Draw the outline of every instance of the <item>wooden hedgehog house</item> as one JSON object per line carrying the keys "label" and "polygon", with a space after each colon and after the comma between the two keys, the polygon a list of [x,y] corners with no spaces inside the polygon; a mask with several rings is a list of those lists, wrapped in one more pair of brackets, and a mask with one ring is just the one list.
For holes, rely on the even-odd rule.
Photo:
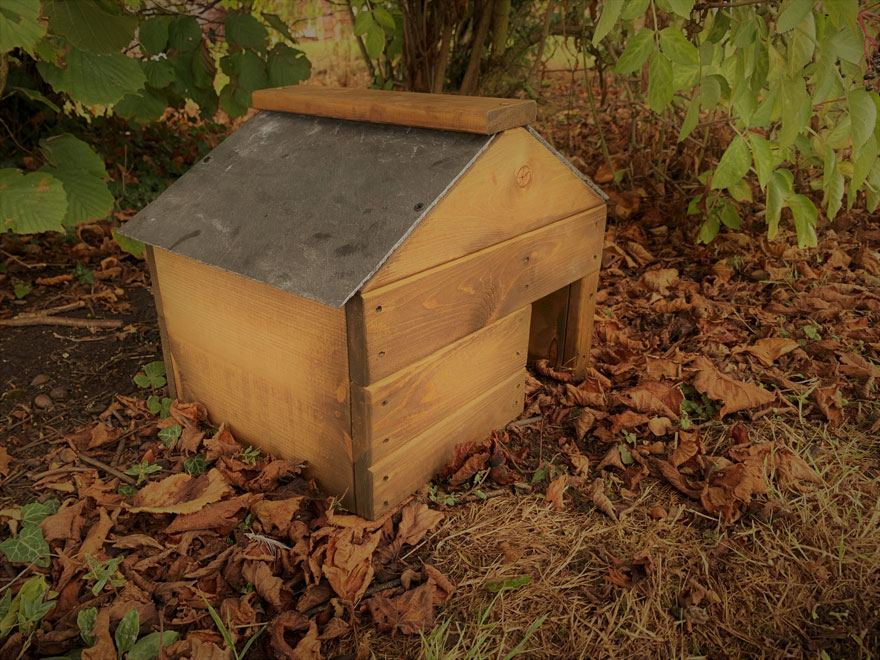
{"label": "wooden hedgehog house", "polygon": [[172,396],[204,402],[213,420],[227,422],[235,437],[280,457],[306,460],[317,483],[363,517],[375,518],[419,488],[450,459],[455,444],[484,437],[522,413],[526,359],[544,358],[583,371],[588,355],[606,212],[604,195],[526,124],[535,119],[534,101],[297,86],[255,92],[254,104],[260,111],[123,227],[122,233],[147,244]]}

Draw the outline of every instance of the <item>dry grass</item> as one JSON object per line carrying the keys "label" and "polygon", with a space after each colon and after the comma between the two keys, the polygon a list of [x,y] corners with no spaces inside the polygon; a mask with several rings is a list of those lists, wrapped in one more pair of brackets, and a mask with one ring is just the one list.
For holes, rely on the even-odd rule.
{"label": "dry grass", "polygon": [[[539,496],[505,496],[452,509],[445,523],[429,538],[429,559],[459,585],[456,594],[441,615],[461,627],[465,638],[477,634],[476,623],[494,597],[483,588],[491,580],[530,576],[531,584],[502,594],[489,617],[497,626],[491,630],[509,651],[532,621],[545,614],[548,618],[529,642],[526,658],[880,658],[880,500],[877,435],[851,428],[834,433],[809,425],[790,426],[779,420],[761,422],[751,429],[753,441],[771,440],[798,453],[820,473],[823,482],[801,492],[775,488],[739,522],[725,526],[701,512],[700,506],[654,480],[642,481],[632,509],[617,523],[599,512],[583,497],[574,497],[563,512],[552,512]],[[371,636],[360,641],[378,658],[426,657],[419,640]],[[649,512],[658,505],[670,513],[665,519],[654,520]],[[608,493],[615,499],[619,486],[607,477]],[[627,586],[616,586],[612,577],[631,579]]]}

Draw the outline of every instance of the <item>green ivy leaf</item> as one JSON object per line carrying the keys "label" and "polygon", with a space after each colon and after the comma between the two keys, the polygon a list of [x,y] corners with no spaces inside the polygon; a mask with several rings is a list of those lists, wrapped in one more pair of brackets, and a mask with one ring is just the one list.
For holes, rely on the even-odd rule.
{"label": "green ivy leaf", "polygon": [[632,20],[641,16],[647,11],[650,5],[650,0],[626,0],[623,10],[620,15],[621,19],[628,21]]}
{"label": "green ivy leaf", "polygon": [[[700,243],[709,244],[716,237],[720,229],[720,223],[717,215],[714,213],[705,219],[700,228],[698,239]],[[629,460],[632,460],[631,455]]]}
{"label": "green ivy leaf", "polygon": [[386,8],[379,6],[373,8],[372,13],[374,20],[390,33],[395,31],[396,27],[394,19],[391,13]]}
{"label": "green ivy leaf", "polygon": [[112,13],[105,10],[103,5],[93,0],[44,0],[43,11],[49,18],[49,27],[52,33],[63,36],[76,48],[97,53],[117,53],[131,44],[138,21],[136,16],[124,13]]}
{"label": "green ivy leaf", "polygon": [[721,204],[721,209],[719,213],[719,217],[722,223],[727,227],[731,229],[738,230],[740,227],[740,217],[736,205],[728,200],[724,200]]}
{"label": "green ivy leaf", "polygon": [[114,107],[114,113],[121,117],[132,119],[142,124],[159,119],[167,108],[167,102],[149,90],[142,90],[135,94],[128,94],[118,103]]}
{"label": "green ivy leaf", "polygon": [[165,446],[170,448],[182,434],[182,427],[176,424],[175,425],[162,429],[158,432],[158,436]]}
{"label": "green ivy leaf", "polygon": [[4,0],[0,8],[0,52],[5,53],[19,47],[32,54],[34,46],[46,35],[46,25],[39,21],[41,4],[39,0]]}
{"label": "green ivy leaf", "polygon": [[155,55],[165,50],[168,43],[169,35],[169,25],[171,21],[170,17],[161,16],[148,19],[140,23],[138,30],[139,41],[146,55],[150,56]]}
{"label": "green ivy leaf", "polygon": [[648,96],[649,105],[654,112],[661,113],[667,108],[672,99],[674,93],[673,82],[673,73],[670,61],[663,53],[657,51],[652,58],[649,67]]}
{"label": "green ivy leaf", "polygon": [[812,102],[807,92],[804,79],[799,75],[792,79],[787,79],[783,81],[781,97],[782,105],[782,125],[779,135],[779,143],[781,147],[788,147],[792,145],[800,132],[806,127],[812,112]]}
{"label": "green ivy leaf", "polygon": [[370,12],[366,10],[363,10],[356,16],[353,28],[355,36],[362,36],[372,29],[376,26],[375,21]]}
{"label": "green ivy leaf", "polygon": [[30,525],[39,525],[45,518],[56,513],[60,507],[60,502],[56,499],[51,499],[44,502],[36,502],[30,503],[21,507],[21,523],[22,527]]}
{"label": "green ivy leaf", "polygon": [[50,109],[57,113],[62,112],[58,106],[36,90],[20,87],[12,86],[10,89],[33,101],[36,101],[41,103]]}
{"label": "green ivy leaf", "polygon": [[374,27],[369,30],[366,34],[365,45],[368,55],[372,58],[377,58],[380,56],[385,45],[385,33],[383,29],[374,22]]}
{"label": "green ivy leaf", "polygon": [[173,81],[176,76],[174,68],[170,62],[165,58],[143,61],[141,65],[145,75],[146,81],[150,86],[159,89],[163,88]]}
{"label": "green ivy leaf", "polygon": [[138,638],[140,625],[139,614],[136,608],[132,608],[124,615],[117,626],[114,637],[117,653],[121,655],[129,651],[134,645]]}
{"label": "green ivy leaf", "polygon": [[776,31],[779,33],[787,32],[795,28],[807,15],[812,9],[814,5],[813,0],[793,0],[787,4],[780,14],[776,26]]}
{"label": "green ivy leaf", "polygon": [[151,413],[158,416],[163,419],[170,416],[170,408],[173,400],[169,397],[164,397],[160,399],[158,396],[152,395],[147,400],[147,406]]}
{"label": "green ivy leaf", "polygon": [[858,154],[867,141],[874,133],[877,121],[877,108],[871,95],[877,92],[869,92],[864,89],[856,89],[847,93],[847,99],[851,124],[853,151],[854,155]]}
{"label": "green ivy leaf", "polygon": [[677,141],[681,142],[687,138],[693,131],[699,120],[699,99],[695,96],[689,103],[685,118],[682,124]]}
{"label": "green ivy leaf", "polygon": [[26,564],[32,563],[39,567],[47,567],[49,563],[50,548],[44,537],[41,529],[35,525],[28,525],[22,527],[17,537],[7,539],[0,544],[0,549],[11,563]]}
{"label": "green ivy leaf", "polygon": [[179,635],[178,631],[168,630],[161,632],[156,632],[146,635],[136,642],[131,648],[128,653],[127,660],[154,660],[159,657],[161,646],[170,646],[178,640]]}
{"label": "green ivy leaf", "polygon": [[767,189],[766,212],[765,218],[768,224],[768,239],[773,240],[778,233],[778,227],[781,215],[781,211],[785,203],[792,194],[793,176],[788,170],[777,170],[772,175],[768,183]]}
{"label": "green ivy leaf", "polygon": [[606,0],[601,13],[595,27],[592,39],[592,45],[597,46],[601,41],[610,31],[620,17],[624,4],[623,0]]}
{"label": "green ivy leaf", "polygon": [[284,22],[277,14],[267,13],[264,12],[260,14],[264,20],[275,30],[292,43],[296,42],[288,27]]}
{"label": "green ivy leaf", "polygon": [[699,66],[699,55],[697,49],[685,36],[680,29],[668,27],[660,31],[660,47],[664,54],[673,62],[677,64]]}
{"label": "green ivy leaf", "polygon": [[13,288],[13,293],[16,299],[20,300],[27,296],[32,290],[29,284],[22,283],[16,283]]}
{"label": "green ivy leaf", "polygon": [[263,24],[251,14],[229,15],[224,19],[226,40],[236,45],[262,53],[266,51],[268,39],[268,32]]}
{"label": "green ivy leaf", "polygon": [[648,29],[643,29],[630,39],[614,68],[616,72],[621,74],[632,73],[640,69],[644,64],[654,49],[654,34],[652,30]]}
{"label": "green ivy leaf", "polygon": [[276,44],[270,51],[267,60],[268,87],[276,87],[296,84],[309,78],[312,65],[302,51],[289,47],[284,44]]}
{"label": "green ivy leaf", "polygon": [[853,159],[853,170],[850,183],[850,191],[858,191],[866,179],[868,174],[876,162],[878,155],[878,140],[873,133],[859,151],[858,155]]}
{"label": "green ivy leaf", "polygon": [[46,172],[34,172],[26,174],[16,168],[0,169],[0,230],[10,230],[17,233],[26,234],[48,231],[63,231],[62,221],[67,211],[67,198],[62,182]]}
{"label": "green ivy leaf", "polygon": [[754,133],[748,133],[748,139],[752,152],[753,160],[758,177],[758,181],[761,188],[765,189],[775,166],[772,154],[772,150],[770,142],[763,137]]}
{"label": "green ivy leaf", "polygon": [[845,188],[844,176],[835,168],[829,179],[828,183],[825,189],[825,198],[826,214],[830,222],[833,221],[842,206],[842,201]]}
{"label": "green ivy leaf", "polygon": [[735,184],[747,174],[752,164],[751,154],[747,141],[740,136],[736,136],[731,142],[722,157],[712,179],[711,188],[716,190],[726,188]]}
{"label": "green ivy leaf", "polygon": [[515,590],[531,584],[531,578],[527,575],[499,580],[491,580],[485,584],[485,589],[492,593],[509,590]]}
{"label": "green ivy leaf", "polygon": [[816,247],[817,243],[817,237],[815,231],[815,227],[818,215],[818,211],[812,201],[804,195],[794,194],[788,200],[788,204],[793,216],[798,242],[799,248]]}

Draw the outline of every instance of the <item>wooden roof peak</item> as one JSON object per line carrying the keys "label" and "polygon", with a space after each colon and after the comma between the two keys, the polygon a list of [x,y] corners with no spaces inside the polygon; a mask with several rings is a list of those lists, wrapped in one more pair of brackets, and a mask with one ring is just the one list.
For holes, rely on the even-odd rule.
{"label": "wooden roof peak", "polygon": [[309,85],[295,85],[255,91],[252,96],[254,107],[258,109],[385,124],[391,124],[488,135],[532,123],[536,117],[536,102],[531,100],[421,93],[350,88],[338,88]]}

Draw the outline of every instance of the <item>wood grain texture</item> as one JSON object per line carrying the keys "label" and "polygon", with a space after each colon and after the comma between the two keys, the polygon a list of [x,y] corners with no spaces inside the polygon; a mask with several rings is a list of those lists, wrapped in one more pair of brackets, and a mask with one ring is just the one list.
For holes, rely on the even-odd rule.
{"label": "wood grain texture", "polygon": [[532,305],[531,325],[529,337],[528,360],[533,361],[546,358],[552,365],[560,365],[563,361],[565,346],[565,337],[568,318],[569,286],[565,286],[535,301]]}
{"label": "wood grain texture", "polygon": [[525,129],[518,128],[501,133],[495,140],[361,290],[369,291],[411,275],[501,242],[588,209],[605,206],[605,202],[552,153]]}
{"label": "wood grain texture", "polygon": [[[362,343],[362,348],[352,352],[351,377],[358,385],[367,386],[423,358],[442,347],[598,269],[603,240],[604,206],[541,228],[354,298],[361,317],[348,327],[353,343]],[[364,358],[359,362],[354,359],[358,355]]]}
{"label": "wood grain texture", "polygon": [[529,335],[530,308],[528,305],[481,329],[472,333],[423,359],[366,388],[352,384],[353,441],[355,462],[370,465],[382,459],[421,433],[434,426],[507,378],[510,374],[525,368]]}
{"label": "wood grain texture", "polygon": [[525,371],[520,369],[482,395],[366,470],[357,472],[356,481],[358,490],[359,514],[371,518],[375,518],[424,484],[451,459],[454,446],[458,443],[483,439],[491,430],[504,426],[522,412]]}
{"label": "wood grain texture", "polygon": [[567,326],[565,336],[564,364],[574,369],[576,376],[583,376],[590,359],[590,351],[595,311],[595,296],[598,284],[599,273],[595,272],[571,284],[569,293]]}
{"label": "wood grain texture", "polygon": [[180,397],[205,403],[213,422],[227,422],[236,438],[279,457],[308,461],[308,472],[330,493],[342,497],[347,506],[354,506],[353,469],[351,460],[349,387],[344,312],[159,249],[154,252],[171,351],[181,383]]}
{"label": "wood grain texture", "polygon": [[510,99],[344,88],[337,88],[303,85],[296,85],[255,91],[252,104],[257,109],[323,116],[343,119],[485,134],[491,134],[533,122],[536,117],[536,103],[530,100]]}
{"label": "wood grain texture", "polygon": [[150,275],[151,286],[157,313],[157,318],[160,334],[163,358],[166,370],[166,377],[169,395],[173,399],[177,399],[179,395],[179,390],[178,386],[179,378],[177,374],[171,353],[161,296],[155,264],[154,247],[146,245],[145,258]]}

